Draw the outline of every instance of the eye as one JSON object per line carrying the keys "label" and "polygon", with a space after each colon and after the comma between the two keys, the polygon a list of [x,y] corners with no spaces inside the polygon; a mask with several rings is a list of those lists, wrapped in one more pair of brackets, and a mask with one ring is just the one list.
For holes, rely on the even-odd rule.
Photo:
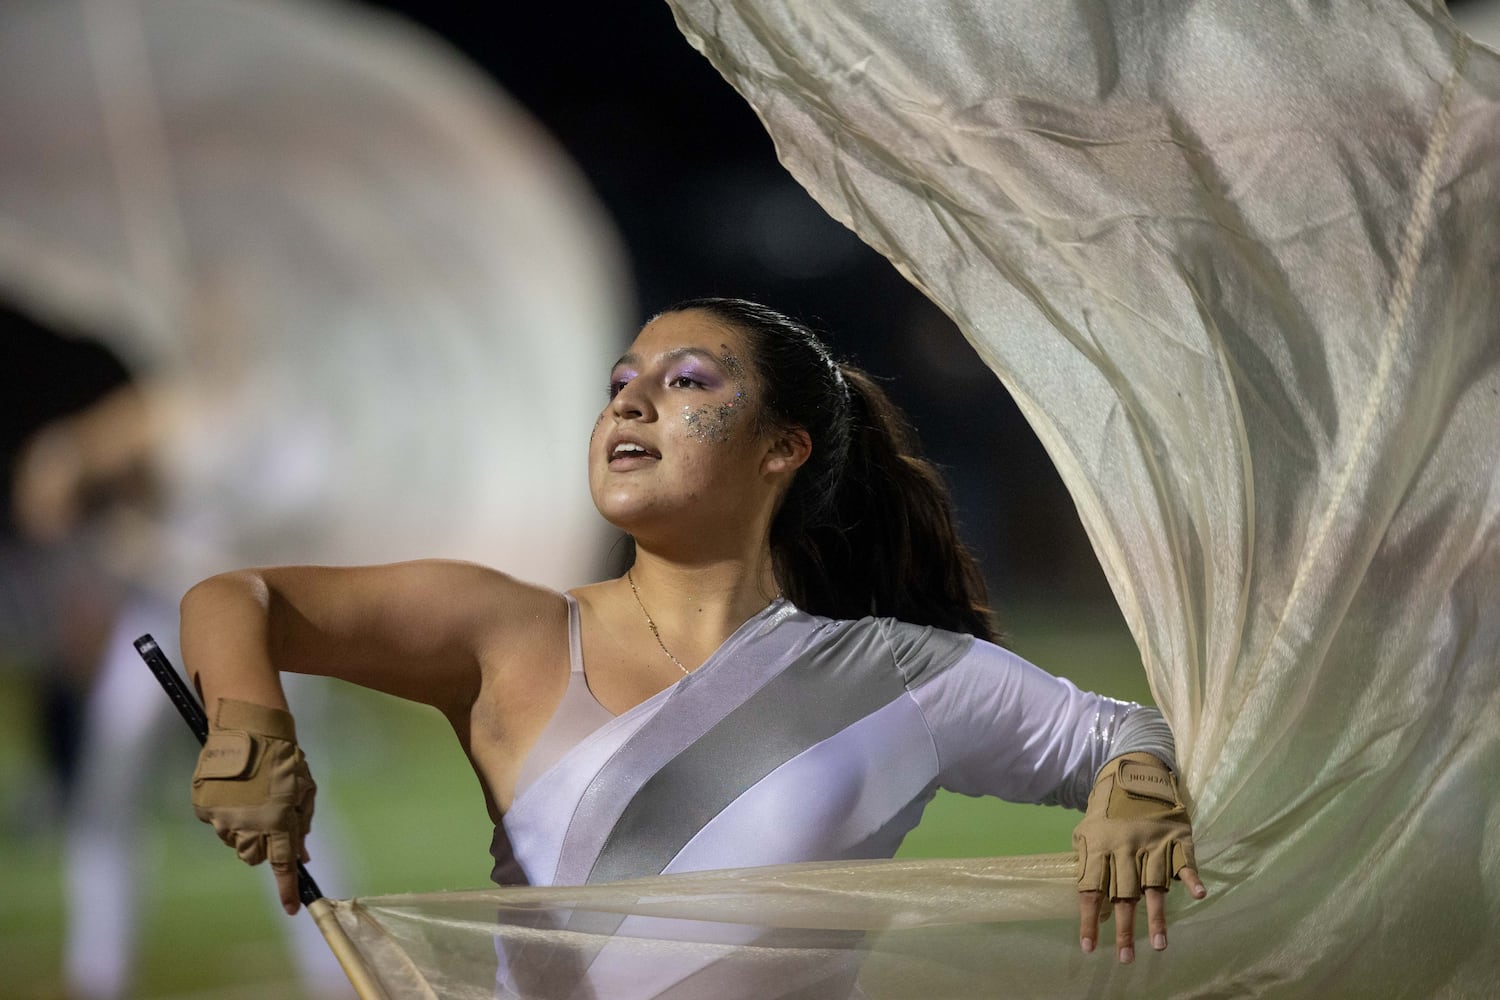
{"label": "eye", "polygon": [[628,383],[629,379],[624,377],[617,377],[610,380],[608,387],[608,399],[614,399],[624,387]]}
{"label": "eye", "polygon": [[689,374],[683,373],[675,376],[668,381],[668,386],[674,388],[703,388],[704,384]]}

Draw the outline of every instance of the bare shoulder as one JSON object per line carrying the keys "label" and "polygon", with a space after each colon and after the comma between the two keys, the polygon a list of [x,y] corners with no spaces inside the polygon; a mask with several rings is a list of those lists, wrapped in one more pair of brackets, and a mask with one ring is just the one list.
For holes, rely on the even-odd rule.
{"label": "bare shoulder", "polygon": [[448,631],[465,636],[486,675],[500,674],[513,681],[551,659],[560,646],[566,654],[567,606],[564,596],[556,590],[518,578],[494,568],[475,563],[452,560],[427,560],[402,565],[409,572],[426,578],[408,581],[413,589],[421,591],[429,614],[448,623]]}
{"label": "bare shoulder", "polygon": [[583,608],[595,608],[602,597],[610,592],[616,584],[616,580],[605,580],[573,588],[569,592]]}
{"label": "bare shoulder", "polygon": [[520,623],[548,609],[566,609],[562,594],[550,588],[522,580],[498,569],[473,562],[445,559],[429,559],[383,567],[389,572],[406,574],[414,578],[410,582],[434,595],[439,601],[469,613],[477,613],[496,618],[501,623]]}
{"label": "bare shoulder", "polygon": [[562,596],[551,589],[521,580],[500,570],[477,563],[451,559],[422,559],[406,562],[324,571],[335,574],[325,582],[340,589],[366,592],[378,607],[382,598],[398,601],[440,619],[472,618],[480,622],[492,622],[498,627],[522,622],[550,606],[564,606]]}
{"label": "bare shoulder", "polygon": [[525,581],[495,569],[468,563],[447,563],[445,572],[452,573],[456,592],[462,591],[467,613],[481,620],[475,632],[482,637],[482,652],[492,661],[507,663],[518,658],[507,653],[522,650],[539,642],[554,645],[559,641],[566,642],[567,604],[563,594],[548,587]]}
{"label": "bare shoulder", "polygon": [[455,560],[428,559],[380,565],[349,567],[277,567],[235,574],[260,587],[273,612],[273,641],[282,670],[330,675],[409,699],[439,706],[450,714],[471,703],[483,685],[488,672],[541,630],[566,635],[566,605],[561,594],[483,565]]}

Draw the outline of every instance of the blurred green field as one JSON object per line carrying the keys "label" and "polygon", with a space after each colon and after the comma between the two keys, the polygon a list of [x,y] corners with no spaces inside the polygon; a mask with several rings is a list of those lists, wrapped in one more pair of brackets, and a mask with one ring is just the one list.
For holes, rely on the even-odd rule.
{"label": "blurred green field", "polygon": [[[490,830],[475,780],[446,726],[434,712],[343,687],[329,696],[341,717],[338,743],[313,762],[321,783],[319,816],[336,814],[347,844],[351,883],[358,895],[481,887],[487,883]],[[159,759],[148,762],[156,770],[139,855],[143,888],[138,910],[141,944],[134,996],[146,998],[285,998],[299,1000],[306,996],[297,984],[269,897],[261,883],[267,873],[243,867],[190,815],[185,787],[192,765],[192,738],[174,720]],[[32,807],[36,758],[35,720],[24,676],[0,671],[0,963],[4,997],[26,1000],[65,998],[60,971],[64,920],[58,827],[44,823]],[[1007,615],[1013,649],[1048,669],[1117,698],[1151,700],[1133,645],[1113,609],[1011,609]],[[943,794],[935,801],[900,853],[908,857],[958,857],[1067,851],[1077,813]]]}

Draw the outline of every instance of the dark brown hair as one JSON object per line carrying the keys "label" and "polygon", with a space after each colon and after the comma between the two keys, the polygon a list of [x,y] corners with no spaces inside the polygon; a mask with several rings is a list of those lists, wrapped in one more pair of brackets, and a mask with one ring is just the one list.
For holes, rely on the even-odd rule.
{"label": "dark brown hair", "polygon": [[810,327],[767,307],[741,299],[701,298],[678,303],[666,311],[700,310],[744,334],[762,388],[760,418],[766,427],[803,427],[812,439],[812,455],[797,474],[772,523],[770,541],[779,582],[792,602],[810,613],[842,619],[879,615],[997,640],[984,580],[976,561],[957,536],[951,498],[939,472],[921,456],[915,432],[899,408],[867,373],[836,361]]}

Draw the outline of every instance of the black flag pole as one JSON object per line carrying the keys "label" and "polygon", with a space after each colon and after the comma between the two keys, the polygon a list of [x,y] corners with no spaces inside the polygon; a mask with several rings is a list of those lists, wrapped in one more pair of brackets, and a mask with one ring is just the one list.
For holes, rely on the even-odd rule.
{"label": "black flag pole", "polygon": [[[385,994],[365,966],[361,957],[339,924],[333,909],[301,861],[296,863],[299,899],[314,920],[351,982],[361,1000],[386,1000]],[[168,659],[152,635],[146,633],[134,641],[134,646],[201,745],[206,741],[208,734],[208,720],[205,710],[185,681]]]}
{"label": "black flag pole", "polygon": [[[184,680],[167,658],[154,638],[148,633],[135,640],[134,646],[195,736],[200,746],[206,741],[208,734],[208,721],[206,712]],[[298,896],[302,904],[307,907],[317,900],[323,898],[323,894],[310,874],[299,860],[297,864]]]}

